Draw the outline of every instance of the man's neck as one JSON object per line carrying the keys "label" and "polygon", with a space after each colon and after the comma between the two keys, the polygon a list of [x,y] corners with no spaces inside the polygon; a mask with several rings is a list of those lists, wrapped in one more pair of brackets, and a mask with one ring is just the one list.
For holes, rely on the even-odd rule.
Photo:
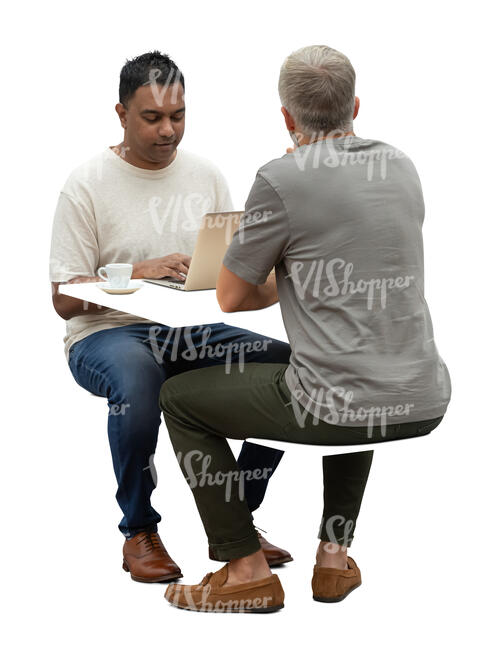
{"label": "man's neck", "polygon": [[321,137],[312,139],[312,136],[305,135],[300,133],[300,138],[297,133],[297,135],[299,146],[307,144],[311,144],[318,141],[329,139],[333,139],[350,135],[356,136],[353,131],[349,131],[341,134],[335,135],[328,135]]}

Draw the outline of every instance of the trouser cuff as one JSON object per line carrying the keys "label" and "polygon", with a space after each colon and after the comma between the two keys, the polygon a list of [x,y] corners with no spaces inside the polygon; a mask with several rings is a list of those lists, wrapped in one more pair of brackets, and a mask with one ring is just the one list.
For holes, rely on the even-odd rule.
{"label": "trouser cuff", "polygon": [[126,529],[121,531],[126,538],[129,539],[142,532],[146,532],[147,531],[151,533],[158,532],[158,528],[157,524],[153,524],[145,527],[137,528],[132,528]]}
{"label": "trouser cuff", "polygon": [[326,525],[326,520],[323,518],[318,534],[318,539],[324,542],[337,544],[341,546],[350,547],[352,542],[355,525],[353,521],[351,521],[347,524],[340,525],[332,524]]}
{"label": "trouser cuff", "polygon": [[225,561],[241,558],[254,553],[261,549],[261,547],[256,530],[254,533],[247,537],[237,541],[220,544],[209,544],[210,548],[218,561]]}
{"label": "trouser cuff", "polygon": [[353,537],[347,540],[345,538],[343,535],[338,536],[336,539],[328,538],[327,535],[322,535],[324,536],[319,535],[318,539],[321,541],[328,543],[335,543],[341,546],[348,547],[350,547],[353,539]]}

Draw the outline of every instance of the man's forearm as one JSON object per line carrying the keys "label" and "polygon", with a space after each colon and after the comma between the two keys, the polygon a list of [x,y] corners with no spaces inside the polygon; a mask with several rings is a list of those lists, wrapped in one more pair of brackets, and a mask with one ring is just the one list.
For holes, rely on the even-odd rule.
{"label": "man's forearm", "polygon": [[[109,310],[109,308],[98,304],[82,300],[59,292],[59,285],[64,283],[53,283],[52,295],[54,307],[59,316],[66,320],[76,316],[99,313],[100,314]],[[83,277],[75,278],[65,284],[101,281],[98,277]]]}
{"label": "man's forearm", "polygon": [[260,310],[278,302],[278,298],[275,275],[271,274],[263,285],[256,286],[251,292],[240,304],[235,307],[232,311],[237,311]]}
{"label": "man's forearm", "polygon": [[78,316],[98,313],[99,314],[109,310],[110,308],[89,302],[66,295],[60,293],[55,309],[60,316],[66,320]]}

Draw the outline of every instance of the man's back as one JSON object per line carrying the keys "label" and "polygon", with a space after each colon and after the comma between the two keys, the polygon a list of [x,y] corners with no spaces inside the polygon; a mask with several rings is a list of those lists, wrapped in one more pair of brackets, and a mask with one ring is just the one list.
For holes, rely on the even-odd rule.
{"label": "man's back", "polygon": [[[244,227],[242,236],[248,243],[246,249],[252,257],[248,268],[254,268],[254,237],[267,240],[276,269],[279,300],[292,349],[290,364],[285,376],[289,388],[300,405],[326,421],[345,426],[362,426],[423,420],[444,414],[450,395],[450,381],[448,372],[436,349],[429,312],[424,297],[424,273],[422,231],[424,204],[419,178],[413,164],[403,153],[384,143],[352,136],[340,138],[320,140],[270,162],[260,169],[246,206],[247,211],[264,212],[261,235],[257,226]],[[249,281],[263,281],[259,274]],[[229,260],[234,261],[232,248]]]}

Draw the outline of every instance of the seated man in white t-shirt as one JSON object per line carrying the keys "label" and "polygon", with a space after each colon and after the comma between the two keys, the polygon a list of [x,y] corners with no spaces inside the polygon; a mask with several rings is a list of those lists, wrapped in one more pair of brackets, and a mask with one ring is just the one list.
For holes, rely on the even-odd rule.
{"label": "seated man in white t-shirt", "polygon": [[[118,527],[126,538],[123,550],[123,567],[136,581],[157,582],[181,577],[181,570],[165,550],[156,528],[161,518],[149,501],[156,482],[153,462],[161,416],[158,398],[162,384],[168,377],[196,368],[224,364],[230,347],[233,362],[241,355],[245,362],[287,363],[291,352],[289,344],[221,323],[174,329],[165,325],[60,294],[58,288],[60,283],[97,281],[96,268],[113,262],[133,263],[133,278],[159,278],[167,275],[180,279],[187,274],[202,216],[208,212],[233,210],[227,184],[219,170],[205,159],[177,148],[185,129],[184,78],[171,58],[153,51],[126,62],[121,72],[117,112],[125,134],[122,144],[108,148],[72,172],[61,191],[54,219],[50,259],[50,273],[55,311],[68,322],[64,350],[74,379],[86,390],[109,399],[108,432],[113,464],[118,484],[117,499],[124,515]],[[245,477],[245,493],[251,513],[261,504],[269,480],[284,452],[244,442],[238,461]],[[259,542],[272,566],[291,561],[290,553],[267,542],[258,532]],[[197,354],[191,362],[186,352],[190,343]]]}

